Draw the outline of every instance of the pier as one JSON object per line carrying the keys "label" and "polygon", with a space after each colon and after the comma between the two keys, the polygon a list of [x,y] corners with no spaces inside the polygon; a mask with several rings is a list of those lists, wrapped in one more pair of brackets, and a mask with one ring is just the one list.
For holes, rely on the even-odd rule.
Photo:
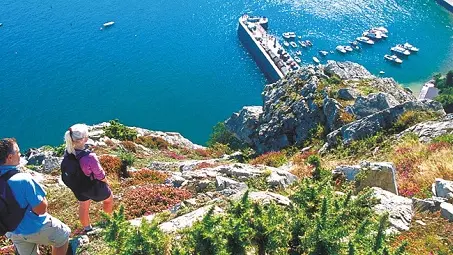
{"label": "pier", "polygon": [[444,7],[449,11],[452,13],[453,13],[453,0],[436,0],[438,4]]}
{"label": "pier", "polygon": [[239,18],[238,35],[239,39],[243,45],[248,51],[266,77],[271,82],[276,82],[292,71],[298,70],[300,67],[283,47],[281,46],[276,37],[267,33],[268,19],[264,17],[253,17],[246,15],[244,15]]}

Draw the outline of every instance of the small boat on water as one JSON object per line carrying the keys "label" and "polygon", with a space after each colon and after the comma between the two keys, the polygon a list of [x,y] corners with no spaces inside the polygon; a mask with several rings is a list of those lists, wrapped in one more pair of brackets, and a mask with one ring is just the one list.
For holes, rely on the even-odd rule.
{"label": "small boat on water", "polygon": [[305,44],[310,47],[314,45],[313,44],[311,41],[307,40],[306,39]]}
{"label": "small boat on water", "polygon": [[319,53],[321,56],[325,56],[329,54],[329,52],[328,51],[320,50]]}
{"label": "small boat on water", "polygon": [[340,45],[338,45],[335,49],[340,52],[342,53],[346,53],[345,47]]}
{"label": "small boat on water", "polygon": [[284,38],[289,40],[290,39],[294,39],[296,36],[295,32],[285,32],[282,34]]}
{"label": "small boat on water", "polygon": [[3,26],[3,23],[0,23],[0,27]]}
{"label": "small boat on water", "polygon": [[395,55],[390,55],[386,54],[385,56],[384,54],[384,59],[388,60],[389,61],[394,63],[401,64],[403,61],[400,59]]}
{"label": "small boat on water", "polygon": [[385,72],[384,71],[380,71],[379,74],[385,74]]}
{"label": "small boat on water", "polygon": [[406,49],[400,45],[397,45],[391,48],[392,53],[393,52],[398,53],[403,55],[408,56],[411,54],[409,50]]}
{"label": "small boat on water", "polygon": [[305,47],[303,48],[307,47],[306,43],[303,41],[298,41],[298,43],[302,46],[300,47]]}
{"label": "small boat on water", "polygon": [[418,48],[412,45],[407,42],[405,43],[401,46],[408,50],[414,52],[418,52],[419,50]]}
{"label": "small boat on water", "polygon": [[293,48],[297,48],[298,47],[296,43],[293,41],[291,41],[290,44]]}
{"label": "small boat on water", "polygon": [[303,53],[299,50],[298,50],[294,53],[298,56],[301,56],[302,54]]}
{"label": "small boat on water", "polygon": [[106,28],[111,26],[115,24],[115,22],[111,21],[109,22],[107,22],[103,24],[103,28],[104,26]]}
{"label": "small boat on water", "polygon": [[284,46],[289,47],[290,44],[288,43],[290,42],[284,41],[283,44]]}
{"label": "small boat on water", "polygon": [[299,57],[295,56],[294,59],[297,63],[301,63],[301,59]]}
{"label": "small boat on water", "polygon": [[382,35],[380,34],[383,34],[379,31],[368,30],[370,31],[365,31],[362,35],[362,36],[377,40],[382,39]]}
{"label": "small boat on water", "polygon": [[313,59],[313,60],[316,64],[320,64],[320,60],[316,57],[311,58]]}
{"label": "small boat on water", "polygon": [[344,49],[349,52],[352,52],[353,50],[354,49],[350,46],[344,46]]}
{"label": "small boat on water", "polygon": [[382,33],[387,34],[388,32],[388,31],[385,27],[381,26],[379,27],[373,28],[373,30],[381,31]]}
{"label": "small boat on water", "polygon": [[359,42],[370,45],[374,45],[374,41],[368,38],[369,37],[361,36],[363,37],[358,37],[355,39]]}
{"label": "small boat on water", "polygon": [[353,46],[357,46],[359,43],[359,42],[355,40],[349,43]]}

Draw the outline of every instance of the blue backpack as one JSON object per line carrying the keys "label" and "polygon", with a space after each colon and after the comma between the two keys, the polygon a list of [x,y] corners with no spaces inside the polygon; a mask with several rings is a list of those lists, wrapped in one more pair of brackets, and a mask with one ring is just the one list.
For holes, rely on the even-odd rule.
{"label": "blue backpack", "polygon": [[0,235],[4,235],[8,232],[14,231],[22,220],[26,212],[27,208],[21,208],[19,204],[15,198],[13,193],[7,181],[14,175],[18,173],[18,171],[8,171],[0,177]]}

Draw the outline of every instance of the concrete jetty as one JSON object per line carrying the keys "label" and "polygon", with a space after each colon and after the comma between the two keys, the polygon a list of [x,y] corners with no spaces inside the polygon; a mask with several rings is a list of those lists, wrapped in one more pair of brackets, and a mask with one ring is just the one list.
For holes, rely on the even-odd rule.
{"label": "concrete jetty", "polygon": [[436,0],[438,4],[444,7],[452,13],[453,13],[453,0]]}

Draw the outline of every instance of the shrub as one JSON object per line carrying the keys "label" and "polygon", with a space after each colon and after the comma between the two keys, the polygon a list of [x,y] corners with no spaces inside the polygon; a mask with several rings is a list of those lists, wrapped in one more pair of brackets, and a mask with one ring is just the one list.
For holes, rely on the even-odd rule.
{"label": "shrub", "polygon": [[205,168],[212,168],[217,166],[220,164],[216,164],[207,162],[200,162],[202,163],[198,163],[194,168],[194,170],[197,170]]}
{"label": "shrub", "polygon": [[120,160],[126,164],[126,166],[132,166],[136,159],[135,155],[133,153],[127,152],[120,152],[119,155]]}
{"label": "shrub", "polygon": [[163,184],[169,176],[165,173],[160,171],[152,170],[145,168],[144,168],[140,170],[132,173],[131,176],[132,176],[132,180],[131,181],[132,185],[155,184]]}
{"label": "shrub", "polygon": [[170,208],[183,200],[191,197],[191,193],[183,189],[179,189],[167,186],[155,185],[148,185],[132,189],[127,190],[124,195],[124,201],[128,218],[135,218],[139,217],[153,213],[159,212]]}
{"label": "shrub", "polygon": [[114,176],[119,176],[121,172],[122,162],[120,158],[115,156],[107,155],[103,155],[99,157],[99,160],[102,167],[106,173],[111,173],[116,175]]}
{"label": "shrub", "polygon": [[200,156],[204,158],[206,158],[210,157],[210,154],[208,150],[200,148],[196,149],[195,148],[195,153]]}
{"label": "shrub", "polygon": [[415,111],[411,110],[403,113],[397,120],[393,125],[391,129],[391,133],[398,133],[403,131],[411,126],[424,121],[435,119],[438,115],[437,113],[429,111]]}
{"label": "shrub", "polygon": [[151,149],[157,149],[161,150],[168,149],[171,145],[164,139],[159,137],[151,136],[139,136],[135,141],[135,142],[144,146]]}
{"label": "shrub", "polygon": [[104,132],[105,132],[105,136],[116,139],[121,140],[133,141],[137,136],[137,131],[131,128],[129,128],[119,122],[120,121],[116,119],[114,120],[109,121],[110,125],[103,128]]}
{"label": "shrub", "polygon": [[354,115],[343,110],[340,110],[339,120],[340,120],[343,125],[350,123],[354,121],[355,121],[355,119]]}
{"label": "shrub", "polygon": [[434,138],[433,141],[434,142],[445,142],[450,144],[453,145],[453,134],[445,134]]}
{"label": "shrub", "polygon": [[122,141],[121,143],[125,150],[127,150],[127,151],[136,153],[137,149],[136,151],[136,146],[134,142],[128,141]]}
{"label": "shrub", "polygon": [[234,133],[229,132],[226,128],[225,124],[222,122],[218,122],[213,128],[212,132],[208,141],[207,142],[208,147],[212,147],[217,143],[221,144],[226,145],[233,150],[238,150],[244,147],[245,147],[243,143],[232,134]]}
{"label": "shrub", "polygon": [[218,143],[214,143],[207,149],[209,154],[213,157],[215,157],[217,158],[230,153],[231,151],[230,147],[226,144]]}
{"label": "shrub", "polygon": [[286,156],[283,152],[269,152],[267,153],[262,155],[250,161],[250,164],[255,165],[261,164],[273,167],[279,167],[285,164],[288,160]]}

